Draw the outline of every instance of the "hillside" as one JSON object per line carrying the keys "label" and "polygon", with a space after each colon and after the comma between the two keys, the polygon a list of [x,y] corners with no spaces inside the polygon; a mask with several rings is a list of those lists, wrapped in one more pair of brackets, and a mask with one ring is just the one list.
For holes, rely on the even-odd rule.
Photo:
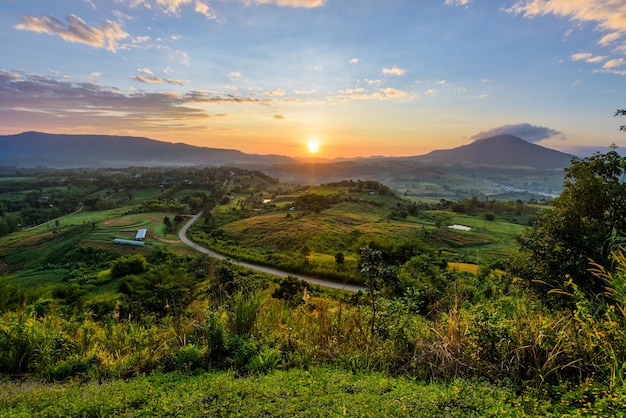
{"label": "hillside", "polygon": [[25,132],[20,134],[0,136],[0,166],[32,167],[41,166],[53,168],[150,166],[170,166],[244,164],[250,163],[263,164],[285,163],[294,161],[290,158],[281,156],[246,154],[238,150],[198,147],[180,143],[169,143],[141,137],[96,135],[60,135],[35,132]]}

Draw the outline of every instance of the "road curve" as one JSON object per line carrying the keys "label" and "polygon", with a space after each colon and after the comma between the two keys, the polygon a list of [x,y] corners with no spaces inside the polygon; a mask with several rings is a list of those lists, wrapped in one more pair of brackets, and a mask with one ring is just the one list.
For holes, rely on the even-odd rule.
{"label": "road curve", "polygon": [[[273,268],[235,260],[231,260],[234,264],[257,271],[280,277],[292,276],[309,283],[326,287],[345,290],[354,292],[365,291],[365,287],[347,284],[343,284],[314,278],[287,272]],[[181,229],[179,233],[180,240],[187,245],[196,250],[217,259],[223,260],[229,258],[221,254],[206,248],[188,239],[186,235],[188,228],[198,219],[203,215],[204,211],[200,211],[189,220]]]}

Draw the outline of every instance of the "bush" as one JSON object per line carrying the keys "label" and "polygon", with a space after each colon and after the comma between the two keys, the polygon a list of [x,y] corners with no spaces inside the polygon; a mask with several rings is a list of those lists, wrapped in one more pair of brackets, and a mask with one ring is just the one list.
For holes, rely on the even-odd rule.
{"label": "bush", "polygon": [[140,254],[135,254],[135,255],[126,257],[122,257],[116,260],[112,263],[111,272],[112,277],[123,277],[129,275],[135,274],[139,274],[145,272],[147,267],[147,262],[144,256]]}

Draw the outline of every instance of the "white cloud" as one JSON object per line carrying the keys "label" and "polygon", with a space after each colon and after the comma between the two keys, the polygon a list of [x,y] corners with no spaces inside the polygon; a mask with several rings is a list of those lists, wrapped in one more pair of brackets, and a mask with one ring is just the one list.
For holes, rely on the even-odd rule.
{"label": "white cloud", "polygon": [[573,54],[569,57],[574,61],[578,61],[583,60],[589,63],[595,63],[600,62],[606,59],[606,56],[593,56],[593,54],[584,52],[581,52]]}
{"label": "white cloud", "polygon": [[388,100],[402,98],[407,96],[407,92],[392,88],[379,89],[373,92],[367,92],[362,88],[358,88],[354,89],[339,90],[337,95],[327,97],[326,99],[332,102],[333,101],[345,102],[353,100],[357,100],[361,101],[368,100]]}
{"label": "white cloud", "polygon": [[273,4],[278,6],[300,8],[314,8],[323,6],[326,0],[243,0],[247,3],[268,4]]}
{"label": "white cloud", "polygon": [[280,97],[285,95],[286,93],[280,88],[273,91],[269,91],[264,93],[265,96],[272,97]]}
{"label": "white cloud", "polygon": [[455,6],[464,6],[468,5],[471,0],[445,0],[444,4],[446,5]]}
{"label": "white cloud", "polygon": [[[502,8],[506,13],[521,14],[525,17],[530,18],[551,14],[560,17],[568,18],[576,23],[585,23],[590,22],[596,25],[596,29],[601,32],[609,32],[601,37],[597,42],[600,46],[605,46],[617,40],[626,33],[626,2],[619,0],[520,0],[508,8]],[[626,47],[626,42],[622,42],[618,49],[624,51]]]}
{"label": "white cloud", "polygon": [[231,80],[235,80],[241,78],[242,75],[241,72],[230,72],[228,75],[228,76]]}
{"label": "white cloud", "polygon": [[532,125],[528,123],[519,123],[521,124],[507,125],[498,127],[476,134],[471,137],[473,139],[479,139],[492,137],[506,134],[513,135],[533,143],[546,139],[559,136],[562,138],[562,133],[556,130],[546,127]]}
{"label": "white cloud", "polygon": [[305,90],[301,90],[297,89],[299,90],[294,90],[293,93],[297,95],[310,95],[315,93],[316,91],[315,89]]}
{"label": "white cloud", "polygon": [[155,74],[148,68],[140,68],[136,70],[138,71],[138,72],[150,75],[151,75]]}
{"label": "white cloud", "polygon": [[115,53],[119,47],[119,41],[129,36],[117,23],[106,20],[102,22],[96,27],[92,27],[79,17],[73,14],[66,17],[66,24],[51,16],[44,16],[40,18],[29,16],[24,17],[19,25],[14,26],[16,29],[56,35],[69,42],[82,43],[97,48],[102,48]]}
{"label": "white cloud", "polygon": [[384,73],[382,74],[390,75],[403,76],[406,72],[407,71],[396,66],[392,67],[394,68],[383,68],[382,72]]}
{"label": "white cloud", "polygon": [[351,64],[357,64],[359,61],[359,59],[357,58],[353,58],[348,62]]}
{"label": "white cloud", "polygon": [[182,7],[188,5],[192,5],[195,12],[201,14],[210,19],[217,19],[216,15],[209,5],[205,0],[116,0],[116,2],[125,4],[132,8],[136,8],[140,5],[148,9],[158,8],[168,15],[179,16],[181,12]]}

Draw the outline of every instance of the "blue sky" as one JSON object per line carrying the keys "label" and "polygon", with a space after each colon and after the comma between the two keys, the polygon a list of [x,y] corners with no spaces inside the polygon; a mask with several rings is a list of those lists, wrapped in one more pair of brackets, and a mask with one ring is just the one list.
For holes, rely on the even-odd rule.
{"label": "blue sky", "polygon": [[498,2],[481,0],[41,0],[0,0],[0,135],[32,130],[54,133],[92,133],[145,136],[160,140],[221,148],[234,148],[249,153],[311,156],[306,144],[312,140],[320,142],[317,156],[327,158],[378,155],[415,155],[465,144],[479,137],[508,132],[545,146],[579,154],[610,145],[626,146],[626,135],[617,130],[625,121],[612,117],[616,109],[626,107],[626,2],[622,0],[515,0]]}

